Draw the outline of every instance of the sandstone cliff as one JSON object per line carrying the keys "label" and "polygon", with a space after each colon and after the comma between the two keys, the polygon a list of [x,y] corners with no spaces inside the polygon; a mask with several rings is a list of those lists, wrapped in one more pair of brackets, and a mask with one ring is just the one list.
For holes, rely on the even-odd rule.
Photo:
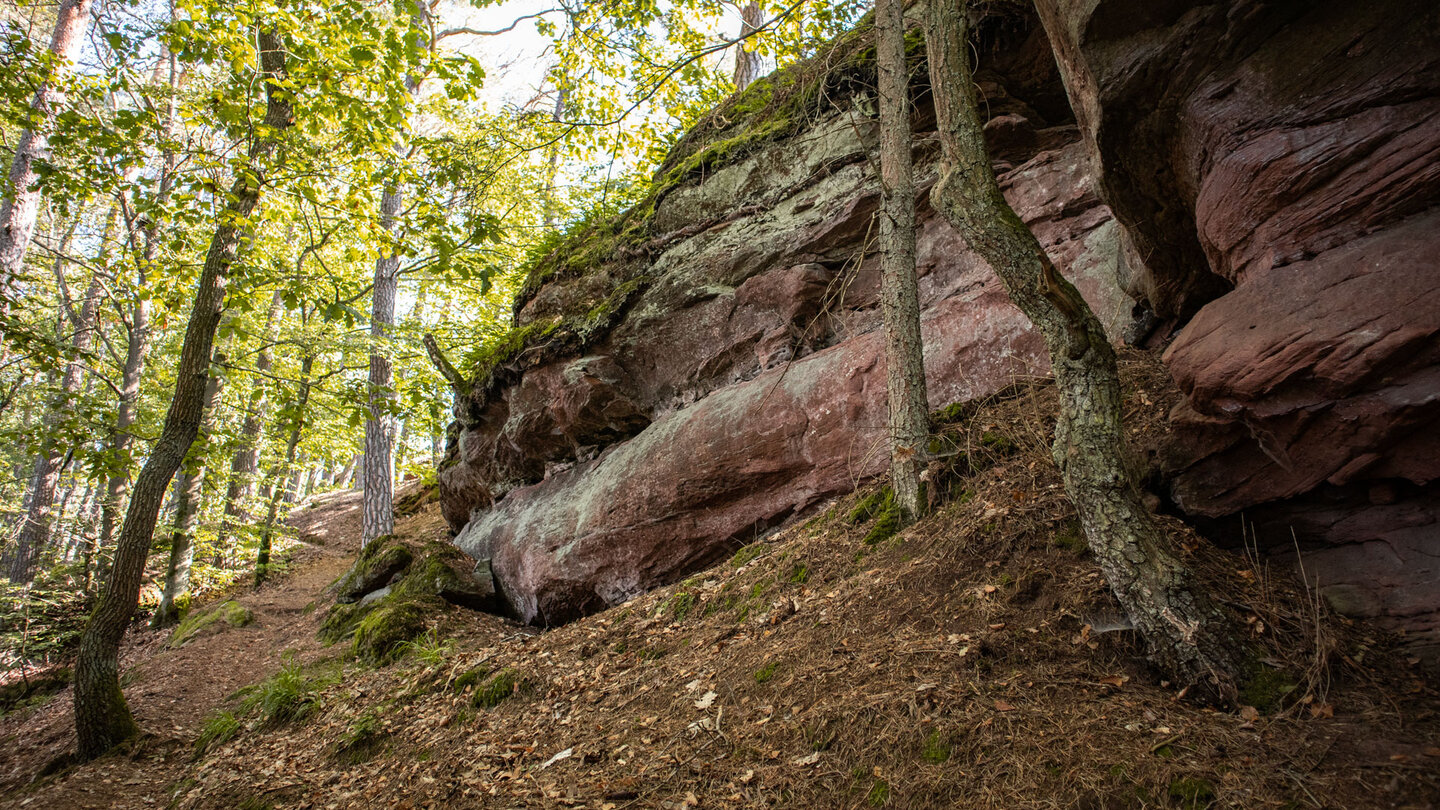
{"label": "sandstone cliff", "polygon": [[[1224,540],[1243,511],[1259,521],[1262,543],[1288,547],[1293,526],[1309,556],[1307,569],[1343,607],[1422,634],[1436,632],[1440,440],[1440,305],[1435,202],[1440,201],[1440,13],[1425,3],[1142,3],[1137,0],[1044,0],[1038,20],[1009,11],[978,26],[987,133],[1007,196],[1119,339],[1170,344],[1164,357],[1185,395],[1164,460],[1167,496]],[[881,470],[884,381],[871,224],[878,198],[874,177],[873,64],[863,30],[726,103],[677,145],[648,200],[626,215],[579,229],[532,270],[510,335],[483,355],[472,390],[460,400],[440,481],[445,511],[462,549],[490,564],[499,590],[523,620],[558,624],[683,575]],[[923,87],[916,97],[922,313],[932,407],[977,397],[1047,368],[1042,346],[989,271],[925,203],[936,151]]]}

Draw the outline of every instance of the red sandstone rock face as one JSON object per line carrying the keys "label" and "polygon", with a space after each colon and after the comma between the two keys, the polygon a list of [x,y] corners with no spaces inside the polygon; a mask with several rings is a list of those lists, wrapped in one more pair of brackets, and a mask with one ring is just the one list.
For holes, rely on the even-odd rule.
{"label": "red sandstone rock face", "polygon": [[[1039,5],[1090,152],[1102,168],[1101,195],[1123,222],[1137,272],[1129,287],[1163,316],[1193,316],[1164,356],[1187,399],[1172,416],[1176,438],[1165,459],[1175,501],[1190,514],[1220,517],[1247,510],[1274,530],[1260,541],[1288,548],[1293,527],[1339,607],[1432,635],[1440,618],[1440,531],[1434,507],[1440,464],[1440,10],[1429,0],[1290,3],[1247,0],[1154,3],[1137,0],[1041,0]],[[1365,494],[1376,489],[1397,493],[1392,501],[1374,503]]]}
{"label": "red sandstone rock face", "polygon": [[[857,164],[824,187],[803,190],[781,209],[800,209],[794,218],[762,213],[692,239],[654,264],[672,268],[607,340],[582,359],[588,370],[606,364],[603,388],[569,361],[532,369],[487,411],[494,419],[463,432],[460,446],[479,460],[446,470],[454,481],[477,470],[497,470],[497,447],[558,448],[561,437],[595,434],[623,414],[637,426],[633,436],[611,443],[596,457],[552,465],[543,480],[511,489],[491,508],[474,511],[455,542],[477,558],[490,559],[499,587],[519,618],[540,624],[561,623],[673,580],[732,551],[767,529],[883,470],[884,372],[874,256],[845,271],[844,258],[858,254],[877,201],[864,167]],[[931,403],[935,407],[992,393],[1021,376],[1048,373],[1043,345],[985,265],[923,205],[918,246]],[[1008,195],[1052,254],[1112,325],[1123,324],[1130,303],[1115,285],[1116,226],[1091,192],[1083,152],[1074,144],[1038,155],[1002,178]]]}

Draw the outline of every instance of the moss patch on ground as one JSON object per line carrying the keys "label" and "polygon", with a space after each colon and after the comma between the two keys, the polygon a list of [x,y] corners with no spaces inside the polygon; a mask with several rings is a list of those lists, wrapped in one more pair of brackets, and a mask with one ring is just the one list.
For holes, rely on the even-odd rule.
{"label": "moss patch on ground", "polygon": [[172,633],[168,643],[170,647],[177,648],[204,634],[220,631],[228,627],[243,627],[254,621],[253,613],[235,600],[229,600],[207,610],[192,610],[180,623]]}

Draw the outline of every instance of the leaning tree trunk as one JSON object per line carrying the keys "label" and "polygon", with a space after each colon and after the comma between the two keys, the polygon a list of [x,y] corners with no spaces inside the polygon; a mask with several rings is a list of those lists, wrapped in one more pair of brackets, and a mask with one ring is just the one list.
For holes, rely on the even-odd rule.
{"label": "leaning tree trunk", "polygon": [[295,462],[305,423],[306,408],[312,385],[310,376],[313,369],[314,357],[308,354],[302,360],[299,391],[291,407],[294,415],[291,420],[284,458],[270,473],[264,488],[268,502],[268,511],[260,536],[255,573],[255,582],[257,586],[266,580],[270,571],[273,537],[284,492],[282,484]]}
{"label": "leaning tree trunk", "polygon": [[6,187],[0,200],[0,312],[6,311],[17,291],[16,282],[23,269],[25,257],[32,240],[43,194],[39,186],[40,176],[39,165],[45,161],[49,134],[64,99],[64,74],[79,54],[90,19],[92,0],[61,0],[49,50],[54,59],[51,74],[43,79],[32,101],[32,128],[21,131],[16,145]]}
{"label": "leaning tree trunk", "polygon": [[1151,659],[1199,695],[1226,702],[1232,700],[1244,656],[1225,616],[1211,597],[1193,585],[1187,569],[1145,505],[1125,463],[1120,389],[1116,356],[1097,318],[1072,284],[1062,277],[1031,232],[1005,200],[994,177],[979,118],[968,59],[966,12],[961,4],[939,2],[930,4],[927,49],[942,148],[940,178],[931,194],[936,208],[993,268],[1014,302],[1039,329],[1050,353],[1060,399],[1053,454],[1090,546],[1114,594],[1150,648]]}
{"label": "leaning tree trunk", "polygon": [[[217,374],[211,374],[207,383],[204,397],[202,425],[198,442],[192,443],[186,463],[175,479],[174,494],[176,509],[165,581],[160,602],[151,621],[151,628],[164,628],[178,621],[179,613],[177,602],[188,590],[195,549],[194,540],[204,481],[204,463],[210,436],[214,429],[215,415],[223,387],[223,378]],[[217,350],[213,362],[217,366],[225,362],[225,355]]]}
{"label": "leaning tree trunk", "polygon": [[105,246],[113,236],[114,214],[113,209],[102,239],[100,255],[79,312],[74,313],[72,347],[75,357],[65,368],[60,385],[41,428],[42,434],[31,481],[30,496],[25,518],[14,544],[9,577],[13,583],[30,582],[35,562],[51,538],[54,502],[67,442],[60,438],[72,431],[66,423],[74,416],[76,399],[80,391],[84,367],[83,356],[89,351],[95,329],[98,310],[104,287],[99,268],[105,265]]}
{"label": "leaning tree trunk", "polygon": [[254,497],[259,466],[260,437],[268,415],[267,393],[269,384],[266,379],[273,366],[273,345],[277,337],[282,306],[282,291],[277,289],[273,295],[267,316],[264,342],[257,356],[255,364],[257,378],[250,395],[239,438],[239,445],[232,459],[224,513],[216,543],[218,553],[224,553],[237,526],[245,526],[251,521],[250,502]]}
{"label": "leaning tree trunk", "polygon": [[119,684],[117,649],[136,605],[146,559],[161,503],[169,483],[199,431],[213,343],[224,302],[226,276],[246,235],[250,217],[259,202],[268,167],[281,135],[293,122],[291,96],[280,84],[285,74],[285,55],[278,37],[267,30],[258,34],[259,54],[267,101],[264,123],[267,136],[252,143],[248,169],[233,184],[225,210],[221,214],[198,282],[196,296],[180,355],[174,395],[160,436],[135,482],[110,574],[80,641],[75,670],[74,702],[79,758],[89,761],[138,731]]}
{"label": "leaning tree trunk", "polygon": [[926,499],[920,479],[921,456],[928,433],[928,415],[916,272],[914,191],[903,0],[878,0],[875,27],[879,86],[881,207],[880,228],[882,304],[886,338],[888,417],[892,481],[896,502],[908,522],[922,516]]}

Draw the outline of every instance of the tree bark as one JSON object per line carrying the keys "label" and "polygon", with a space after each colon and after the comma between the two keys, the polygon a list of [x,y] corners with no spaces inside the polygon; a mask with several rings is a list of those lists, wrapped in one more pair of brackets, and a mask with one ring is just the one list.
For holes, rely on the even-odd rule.
{"label": "tree bark", "polygon": [[[763,69],[763,63],[759,54],[747,47],[747,41],[742,41],[736,47],[734,74],[734,81],[737,93],[743,91],[760,76]],[[762,11],[759,2],[752,0],[741,8],[741,23],[740,37],[744,38],[756,31],[762,23]]]}
{"label": "tree bark", "polygon": [[104,231],[98,259],[80,309],[73,321],[72,349],[76,357],[66,365],[59,389],[51,403],[41,428],[40,447],[33,470],[27,512],[13,547],[9,577],[14,584],[32,581],[35,562],[51,538],[54,502],[62,466],[63,449],[69,443],[62,437],[70,434],[70,426],[66,424],[74,416],[76,399],[80,391],[84,371],[83,356],[89,351],[94,335],[98,310],[104,287],[99,268],[104,268],[108,242],[113,238],[116,212],[112,209]]}
{"label": "tree bark", "polygon": [[245,526],[251,521],[250,502],[254,497],[259,466],[260,439],[268,414],[267,377],[273,366],[273,345],[278,334],[280,316],[283,310],[282,293],[278,288],[274,293],[267,315],[264,342],[256,358],[255,367],[257,374],[249,399],[239,438],[239,445],[232,459],[224,513],[217,539],[217,553],[224,553],[236,528]]}
{"label": "tree bark", "polygon": [[1013,300],[1042,334],[1050,353],[1061,404],[1052,452],[1089,544],[1115,596],[1148,645],[1152,660],[1200,697],[1230,703],[1244,657],[1229,622],[1210,595],[1194,586],[1189,572],[1143,502],[1125,464],[1120,389],[1116,356],[1097,318],[1072,284],[1061,276],[1034,236],[1002,196],[991,166],[976,105],[967,48],[967,22],[963,5],[933,2],[928,13],[927,50],[942,147],[940,178],[931,194],[936,208],[993,268]]}
{"label": "tree bark", "polygon": [[928,432],[928,409],[921,337],[916,266],[914,191],[903,0],[878,0],[875,27],[879,86],[881,207],[880,226],[882,305],[886,338],[888,422],[891,457],[890,472],[896,503],[908,522],[922,516],[926,501],[919,473]]}
{"label": "tree bark", "polygon": [[75,669],[74,705],[79,758],[91,760],[138,731],[119,684],[117,655],[119,644],[136,605],[147,553],[165,491],[199,431],[213,343],[224,300],[226,276],[250,225],[250,216],[258,204],[278,138],[293,122],[291,96],[279,86],[285,75],[285,54],[276,35],[266,30],[258,33],[259,54],[267,104],[264,122],[267,135],[251,143],[248,168],[235,181],[211,242],[199,281],[179,360],[175,390],[161,435],[137,478],[117,544],[115,560],[99,600],[81,638]]}
{"label": "tree bark", "polygon": [[[369,359],[369,379],[368,390],[369,416],[365,425],[364,465],[362,471],[364,483],[361,548],[377,538],[393,532],[394,441],[395,437],[394,419],[390,412],[394,398],[393,383],[393,368],[386,345],[393,327],[399,264],[398,252],[391,247],[375,263],[371,321],[372,348]],[[383,193],[381,207],[381,226],[393,237],[398,237],[401,194],[397,186],[393,185]]]}
{"label": "tree bark", "polygon": [[32,240],[42,198],[37,167],[47,156],[48,137],[60,108],[64,103],[63,76],[80,52],[89,23],[93,0],[61,0],[49,50],[55,59],[51,74],[43,79],[32,101],[32,128],[20,132],[8,177],[8,185],[0,202],[0,313],[8,313],[8,305],[18,295],[17,281],[23,270],[25,257]]}
{"label": "tree bark", "polygon": [[[166,627],[179,621],[179,612],[176,603],[188,590],[195,549],[194,540],[204,481],[204,469],[210,437],[214,429],[215,415],[223,387],[223,379],[220,375],[211,373],[207,382],[204,396],[202,425],[197,441],[191,445],[186,462],[175,479],[174,489],[175,513],[169,558],[161,600],[151,621],[151,628]],[[213,364],[219,366],[225,362],[225,354],[216,350]]]}

